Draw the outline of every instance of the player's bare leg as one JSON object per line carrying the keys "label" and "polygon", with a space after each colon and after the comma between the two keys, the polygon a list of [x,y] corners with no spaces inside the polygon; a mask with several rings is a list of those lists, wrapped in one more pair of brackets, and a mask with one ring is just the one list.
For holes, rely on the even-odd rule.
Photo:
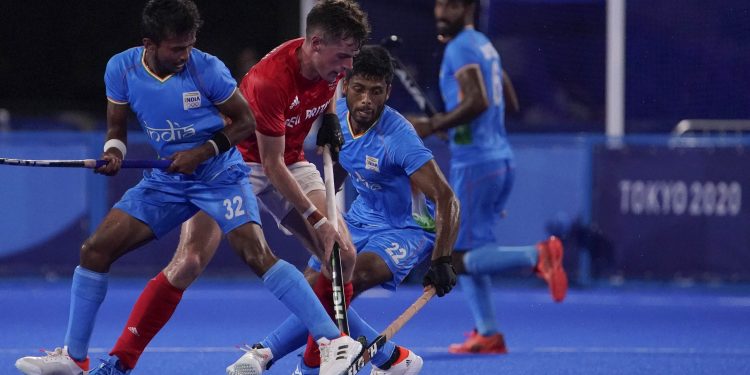
{"label": "player's bare leg", "polygon": [[16,367],[25,374],[70,374],[77,375],[89,370],[88,347],[98,310],[105,297],[108,283],[108,272],[112,263],[127,252],[152,239],[154,235],[148,226],[118,209],[111,209],[94,234],[85,241],[81,248],[80,257],[80,266],[75,269],[71,291],[71,307],[64,347],[56,349],[41,357],[22,357],[16,363]]}
{"label": "player's bare leg", "polygon": [[124,328],[109,356],[117,357],[112,365],[123,371],[135,368],[137,362],[149,343],[168,321],[180,302],[183,293],[201,274],[214,255],[223,235],[217,223],[209,216],[201,211],[182,225],[179,245],[170,263],[148,283],[134,305]]}

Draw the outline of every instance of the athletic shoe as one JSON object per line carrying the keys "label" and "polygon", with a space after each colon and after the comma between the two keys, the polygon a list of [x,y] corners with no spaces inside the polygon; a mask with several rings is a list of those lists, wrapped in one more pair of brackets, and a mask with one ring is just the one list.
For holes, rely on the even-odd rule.
{"label": "athletic shoe", "polygon": [[15,364],[16,368],[26,375],[87,375],[89,367],[89,359],[79,362],[70,357],[66,347],[61,348],[59,347],[52,351],[45,351],[46,355],[38,357],[29,356],[18,359]]}
{"label": "athletic shoe", "polygon": [[405,349],[409,351],[409,353],[407,357],[401,361],[393,365],[388,370],[379,369],[377,366],[373,365],[370,375],[415,375],[419,373],[423,365],[423,359],[412,351]]}
{"label": "athletic shoe", "polygon": [[567,276],[562,264],[563,254],[564,250],[561,242],[556,236],[551,236],[550,238],[537,244],[538,256],[538,261],[534,269],[535,273],[547,283],[553,300],[556,302],[560,302],[565,298],[568,287],[568,281]]}
{"label": "athletic shoe", "polygon": [[451,344],[448,350],[450,353],[457,354],[504,354],[508,353],[505,343],[503,335],[498,333],[487,336],[481,335],[475,330],[466,336],[468,336],[464,343],[456,344]]}
{"label": "athletic shoe", "polygon": [[353,360],[362,350],[362,344],[358,341],[348,336],[342,336],[332,340],[323,337],[317,341],[320,351],[321,358],[320,375],[339,375],[343,374]]}
{"label": "athletic shoe", "polygon": [[117,365],[119,360],[116,356],[112,356],[107,361],[101,360],[99,361],[103,362],[96,368],[90,371],[88,375],[125,375],[130,374],[132,370],[121,370]]}
{"label": "athletic shoe", "polygon": [[273,357],[271,350],[259,344],[256,344],[251,347],[246,345],[240,349],[247,352],[234,363],[226,368],[226,375],[260,375],[268,368],[269,364]]}

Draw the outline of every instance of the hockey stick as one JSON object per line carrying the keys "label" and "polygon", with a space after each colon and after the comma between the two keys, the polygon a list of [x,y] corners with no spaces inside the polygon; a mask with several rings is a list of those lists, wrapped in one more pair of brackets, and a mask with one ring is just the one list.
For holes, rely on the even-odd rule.
{"label": "hockey stick", "polygon": [[[331,255],[330,263],[333,290],[334,314],[339,330],[348,335],[349,333],[349,328],[346,308],[347,310],[343,287],[343,277],[339,245],[338,243],[334,243]],[[325,184],[326,190],[326,204],[329,219],[335,230],[338,230],[338,214],[336,206],[336,194],[334,184],[333,164],[330,149],[330,145],[326,145],[323,152]]]}
{"label": "hockey stick", "polygon": [[[0,165],[38,167],[58,167],[81,168],[98,168],[107,164],[105,160],[86,159],[80,160],[38,160],[22,159],[0,158]],[[158,160],[123,160],[120,168],[152,168],[165,169],[170,166],[171,160],[160,159]]]}
{"label": "hockey stick", "polygon": [[361,370],[384,345],[389,340],[418,312],[422,309],[429,300],[434,296],[436,292],[434,286],[429,286],[420,297],[383,331],[379,336],[374,339],[372,343],[359,354],[345,371],[344,374],[349,375],[354,375]]}
{"label": "hockey stick", "polygon": [[428,99],[424,92],[419,85],[400,60],[394,53],[395,49],[401,46],[402,41],[397,35],[392,35],[383,39],[380,44],[391,53],[391,59],[395,74],[408,93],[416,103],[422,112],[424,112],[428,117],[432,117],[437,112],[433,104]]}

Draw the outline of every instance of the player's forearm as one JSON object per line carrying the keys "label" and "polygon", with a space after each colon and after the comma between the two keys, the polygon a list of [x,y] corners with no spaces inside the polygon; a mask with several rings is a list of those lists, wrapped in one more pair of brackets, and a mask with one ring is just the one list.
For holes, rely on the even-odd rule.
{"label": "player's forearm", "polygon": [[255,119],[251,112],[248,111],[240,116],[234,117],[230,117],[231,122],[227,125],[226,125],[222,131],[227,137],[233,146],[251,136],[255,131],[256,124]]}
{"label": "player's forearm", "polygon": [[467,98],[460,103],[454,110],[431,117],[431,126],[434,132],[447,130],[451,128],[469,123],[475,119],[487,109],[487,103],[479,99],[471,99]]}
{"label": "player's forearm", "polygon": [[431,259],[435,260],[441,257],[451,255],[457,236],[459,224],[460,212],[460,204],[450,188],[442,190],[435,201],[436,221],[436,239]]}

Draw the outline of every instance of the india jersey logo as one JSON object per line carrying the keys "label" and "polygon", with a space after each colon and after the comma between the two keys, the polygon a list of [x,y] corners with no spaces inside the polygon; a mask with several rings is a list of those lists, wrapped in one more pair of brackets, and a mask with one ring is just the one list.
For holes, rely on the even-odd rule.
{"label": "india jersey logo", "polygon": [[170,142],[177,141],[195,136],[196,132],[194,124],[186,125],[180,125],[179,123],[168,120],[166,120],[168,127],[166,128],[155,128],[149,127],[147,123],[144,123],[144,128],[151,139],[157,142]]}
{"label": "india jersey logo", "polygon": [[200,92],[196,91],[191,92],[183,92],[183,104],[184,110],[187,110],[196,108],[200,108],[201,104],[201,99]]}
{"label": "india jersey logo", "polygon": [[376,172],[380,172],[379,169],[379,161],[376,157],[366,156],[365,165],[366,170],[371,170]]}

